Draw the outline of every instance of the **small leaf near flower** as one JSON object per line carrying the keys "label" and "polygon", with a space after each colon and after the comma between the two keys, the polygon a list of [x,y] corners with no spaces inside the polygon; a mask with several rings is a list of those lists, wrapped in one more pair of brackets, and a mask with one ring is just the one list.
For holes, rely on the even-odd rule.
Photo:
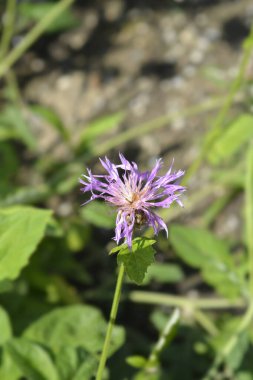
{"label": "small leaf near flower", "polygon": [[124,264],[126,272],[129,278],[137,284],[140,285],[143,281],[148,268],[154,261],[154,257],[155,251],[152,246],[156,241],[152,239],[138,237],[132,241],[132,249],[131,251],[126,244],[116,248],[120,248],[117,258],[119,264]]}
{"label": "small leaf near flower", "polygon": [[121,250],[123,249],[127,249],[128,247],[126,243],[122,244],[111,249],[109,253],[109,255],[111,255],[117,253]]}

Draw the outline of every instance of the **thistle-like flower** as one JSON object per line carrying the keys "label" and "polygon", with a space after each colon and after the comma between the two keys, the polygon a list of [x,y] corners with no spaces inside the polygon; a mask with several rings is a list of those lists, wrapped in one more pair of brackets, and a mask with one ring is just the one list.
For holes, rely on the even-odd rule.
{"label": "thistle-like flower", "polygon": [[179,198],[181,194],[185,191],[185,187],[178,185],[177,180],[184,175],[184,171],[180,170],[176,172],[172,173],[172,165],[164,175],[160,176],[157,175],[162,166],[162,159],[157,160],[154,168],[150,171],[144,172],[140,172],[135,162],[130,162],[120,153],[119,155],[121,163],[118,165],[113,164],[107,157],[99,160],[108,174],[102,175],[93,175],[89,169],[87,169],[88,175],[82,175],[83,179],[79,179],[82,185],[81,192],[91,192],[91,197],[85,204],[100,197],[110,204],[116,206],[117,212],[115,234],[114,241],[115,239],[118,245],[121,239],[125,239],[129,247],[131,247],[134,228],[144,225],[152,226],[156,235],[163,228],[168,235],[167,227],[163,219],[152,210],[157,207],[168,208],[174,201],[183,206]]}

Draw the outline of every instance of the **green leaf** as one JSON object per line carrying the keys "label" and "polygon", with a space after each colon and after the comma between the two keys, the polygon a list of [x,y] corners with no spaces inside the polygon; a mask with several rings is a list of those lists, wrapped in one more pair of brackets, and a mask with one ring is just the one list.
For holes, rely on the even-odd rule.
{"label": "green leaf", "polygon": [[154,280],[161,283],[174,283],[182,281],[184,277],[184,275],[181,269],[178,265],[174,264],[160,263],[154,263],[149,269],[146,276],[144,281],[145,285],[149,283]]}
{"label": "green leaf", "polygon": [[[37,3],[31,2],[23,2],[18,5],[19,22],[23,28],[31,21],[39,21],[47,15],[52,9],[55,5],[54,3],[50,2]],[[63,30],[69,29],[78,25],[78,21],[70,9],[66,9],[47,27],[46,32],[51,33],[59,32]]]}
{"label": "green leaf", "polygon": [[98,362],[96,358],[90,355],[87,357],[86,357],[82,364],[80,366],[77,372],[73,378],[73,380],[90,380],[94,379],[94,376],[97,370],[98,364]]}
{"label": "green leaf", "polygon": [[243,370],[241,371],[236,374],[237,376],[237,380],[252,380],[253,378],[252,371],[250,370]]}
{"label": "green leaf", "polygon": [[[246,237],[246,241],[248,250],[249,260],[250,276],[253,276],[253,232],[252,234],[253,228],[253,146],[251,142],[248,150],[246,166],[245,185],[245,215]],[[253,291],[253,278],[251,278],[251,291]]]}
{"label": "green leaf", "polygon": [[38,105],[33,105],[29,107],[34,114],[41,118],[52,126],[55,130],[59,132],[62,137],[65,141],[69,141],[70,137],[70,134],[68,130],[59,116],[54,110],[47,107],[42,106]]}
{"label": "green leaf", "polygon": [[132,243],[132,250],[130,251],[128,247],[123,246],[117,256],[118,264],[124,264],[128,277],[137,284],[141,284],[143,281],[148,268],[154,261],[154,257],[155,251],[152,246],[156,241],[151,239],[137,237],[139,238],[134,239]]}
{"label": "green leaf", "polygon": [[135,368],[144,368],[147,363],[147,359],[145,357],[136,355],[134,355],[126,358],[126,362],[131,366]]}
{"label": "green leaf", "polygon": [[128,247],[126,243],[122,243],[124,244],[118,245],[110,250],[109,255],[111,255],[120,251],[120,250],[127,249]]}
{"label": "green leaf", "polygon": [[[92,354],[97,354],[102,348],[107,324],[103,318],[99,310],[93,307],[86,305],[75,305],[56,309],[42,317],[37,321],[28,327],[23,336],[27,338],[48,346],[57,354],[64,346],[73,347],[82,347],[88,352]],[[122,344],[124,340],[124,332],[123,328],[116,326],[113,330],[111,345],[108,355],[112,355]]]}
{"label": "green leaf", "polygon": [[2,345],[12,337],[12,329],[10,320],[8,315],[6,311],[0,306],[0,345]]}
{"label": "green leaf", "polygon": [[233,349],[227,357],[226,355],[225,361],[228,367],[234,371],[238,369],[240,366],[242,362],[250,343],[249,335],[249,331],[243,331],[238,335],[237,339],[237,343],[234,347]]}
{"label": "green leaf", "polygon": [[202,215],[202,225],[206,227],[207,227],[213,223],[217,217],[227,205],[230,202],[234,195],[234,192],[228,192],[223,195],[222,195],[211,203],[207,209]]}
{"label": "green leaf", "polygon": [[170,239],[173,246],[179,256],[188,264],[193,267],[200,269],[204,278],[210,285],[214,286],[219,293],[230,298],[234,298],[244,294],[246,287],[243,279],[230,254],[228,245],[223,241],[218,239],[208,231],[204,229],[187,227],[174,224],[170,228]]}
{"label": "green leaf", "polygon": [[23,115],[22,111],[18,108],[11,106],[6,106],[0,115],[0,139],[4,140],[7,139],[19,139],[25,143],[29,149],[35,149],[37,145],[36,141],[31,132]]}
{"label": "green leaf", "polygon": [[35,188],[31,188],[31,186],[23,187],[18,188],[13,191],[9,192],[5,198],[1,199],[0,200],[0,206],[4,207],[19,204],[28,204],[38,202],[40,202],[49,195],[49,188],[46,184],[41,184]]}
{"label": "green leaf", "polygon": [[18,138],[19,136],[16,132],[15,130],[8,128],[8,126],[7,125],[3,125],[0,119],[0,141],[4,141],[6,140]]}
{"label": "green leaf", "polygon": [[39,345],[22,338],[23,339],[13,339],[7,343],[7,350],[13,360],[20,370],[22,374],[30,380],[60,380],[56,369],[48,353]]}
{"label": "green leaf", "polygon": [[[0,151],[1,173],[1,177],[0,186],[1,198],[9,194],[10,190],[10,188],[12,192],[12,188],[11,186],[13,181],[12,180],[16,174],[18,169],[19,164],[19,160],[17,154],[17,149],[12,146],[11,144],[6,142],[2,143],[0,141]],[[7,188],[7,191],[3,192],[3,188]],[[0,135],[1,133],[1,128],[0,130]],[[0,139],[1,141],[1,136]]]}
{"label": "green leaf", "polygon": [[37,246],[44,234],[46,226],[50,219],[51,214],[51,210],[45,210],[28,207],[16,206],[18,207],[11,207],[0,210],[0,280],[9,279],[15,279],[19,274],[22,269],[28,262],[31,255],[35,250]]}
{"label": "green leaf", "polygon": [[211,163],[218,164],[225,159],[227,159],[239,151],[240,148],[253,137],[253,116],[248,114],[244,114],[238,118],[229,126],[225,130],[213,145],[209,151],[208,157]]}
{"label": "green leaf", "polygon": [[[175,224],[170,225],[170,240],[178,255],[188,264],[194,267],[201,267],[205,266],[206,262],[211,259],[216,259],[220,255],[225,257],[225,261],[230,260],[227,256],[228,252],[228,245],[223,241],[218,239],[207,230],[200,228],[196,228],[183,226]],[[223,261],[220,262],[223,264]]]}
{"label": "green leaf", "polygon": [[91,141],[95,138],[116,127],[121,123],[124,117],[124,113],[120,112],[109,115],[105,116],[104,116],[95,120],[86,126],[83,131],[79,139],[83,142]]}
{"label": "green leaf", "polygon": [[22,375],[19,369],[12,359],[7,349],[6,345],[4,345],[1,353],[0,368],[0,379],[3,380],[20,380]]}
{"label": "green leaf", "polygon": [[[224,360],[227,366],[233,371],[237,370],[240,366],[245,356],[246,352],[249,347],[250,343],[250,335],[249,330],[243,330],[238,333],[238,328],[241,322],[241,318],[235,317],[223,320],[221,325],[219,334],[210,338],[209,337],[209,342],[214,349],[218,358],[225,349]],[[233,345],[232,349],[230,348],[231,344]],[[234,339],[237,342],[234,344]]]}
{"label": "green leaf", "polygon": [[79,363],[78,353],[76,349],[72,347],[64,346],[59,350],[59,351],[56,356],[56,364],[60,377],[61,380],[65,380],[72,379],[78,367]]}
{"label": "green leaf", "polygon": [[80,211],[82,218],[84,219],[88,222],[98,227],[108,229],[115,227],[115,212],[113,208],[106,204],[107,203],[97,201],[93,201],[82,207]]}
{"label": "green leaf", "polygon": [[14,285],[13,281],[9,280],[2,280],[4,281],[0,281],[0,293],[3,293],[8,292],[12,290],[13,290],[14,286]]}
{"label": "green leaf", "polygon": [[93,355],[87,352],[82,349],[65,346],[66,347],[62,347],[56,357],[56,362],[60,377],[61,380],[89,380],[95,375],[98,365],[98,359]]}
{"label": "green leaf", "polygon": [[238,165],[233,165],[233,167],[224,169],[217,168],[212,174],[211,176],[211,180],[216,182],[222,185],[224,185],[230,188],[244,188],[245,177],[244,168],[245,170],[244,162],[239,161]]}

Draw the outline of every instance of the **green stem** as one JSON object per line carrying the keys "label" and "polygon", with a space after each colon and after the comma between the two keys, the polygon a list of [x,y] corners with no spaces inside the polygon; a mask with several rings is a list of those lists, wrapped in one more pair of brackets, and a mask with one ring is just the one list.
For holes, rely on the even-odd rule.
{"label": "green stem", "polygon": [[52,22],[68,7],[72,4],[74,0],[62,0],[54,6],[50,12],[40,21],[36,24],[33,28],[23,39],[6,57],[5,60],[0,63],[0,77],[4,75],[11,66],[22,56],[24,52],[28,50],[31,45],[38,39]]}
{"label": "green stem", "polygon": [[191,309],[197,308],[198,309],[216,309],[237,308],[241,308],[245,307],[244,301],[240,299],[238,300],[233,300],[218,298],[209,298],[211,299],[200,298],[192,299],[184,297],[162,294],[157,292],[139,291],[133,291],[129,293],[129,299],[134,302],[151,304],[160,305],[172,306],[183,307]]}
{"label": "green stem", "polygon": [[5,56],[9,48],[10,43],[13,33],[15,16],[16,4],[16,0],[8,0],[7,3],[6,11],[4,16],[4,20],[3,31],[0,46],[0,60],[2,60]]}
{"label": "green stem", "polygon": [[115,322],[119,304],[121,292],[125,269],[123,264],[121,264],[119,270],[116,286],[112,305],[109,322],[108,325],[105,339],[101,355],[98,369],[96,377],[96,380],[101,380],[103,375],[103,373],[108,355],[109,346],[110,344],[113,327]]}

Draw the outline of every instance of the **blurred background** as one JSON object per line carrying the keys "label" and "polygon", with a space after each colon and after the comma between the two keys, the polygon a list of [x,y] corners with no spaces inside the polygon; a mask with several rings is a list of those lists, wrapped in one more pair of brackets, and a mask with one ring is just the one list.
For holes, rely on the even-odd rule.
{"label": "blurred background", "polygon": [[[159,0],[57,1],[7,0],[0,3],[1,26],[0,45],[0,154],[1,160],[0,211],[16,205],[53,210],[53,216],[45,229],[44,238],[17,278],[0,281],[0,302],[9,315],[15,336],[20,336],[30,324],[57,307],[85,303],[99,309],[108,318],[116,277],[116,257],[107,256],[113,244],[115,213],[100,201],[80,207],[88,198],[80,193],[78,179],[88,166],[96,175],[103,172],[98,157],[107,156],[117,163],[119,152],[123,152],[128,159],[136,161],[142,170],[149,170],[157,158],[163,157],[165,173],[174,158],[174,170],[186,170],[184,209],[175,206],[161,212],[169,227],[169,241],[162,232],[158,238],[156,262],[149,270],[143,286],[139,288],[127,279],[117,323],[125,327],[125,342],[108,363],[108,378],[113,380],[134,379],[196,380],[201,378],[253,380],[251,314],[247,326],[246,340],[240,341],[240,324],[251,298],[248,289],[252,261],[249,256],[253,246],[250,226],[253,216],[253,159],[249,143],[253,136],[253,63],[252,59],[253,39],[253,4],[251,0]],[[182,309],[180,325],[172,342],[161,354],[155,371],[150,373],[137,362],[125,359],[133,354],[148,357],[173,309],[178,306]],[[225,360],[219,360],[213,377],[204,377],[237,329],[236,341]],[[25,373],[10,375],[2,363],[1,380],[33,379]],[[161,295],[174,295],[175,299],[161,299]]]}

